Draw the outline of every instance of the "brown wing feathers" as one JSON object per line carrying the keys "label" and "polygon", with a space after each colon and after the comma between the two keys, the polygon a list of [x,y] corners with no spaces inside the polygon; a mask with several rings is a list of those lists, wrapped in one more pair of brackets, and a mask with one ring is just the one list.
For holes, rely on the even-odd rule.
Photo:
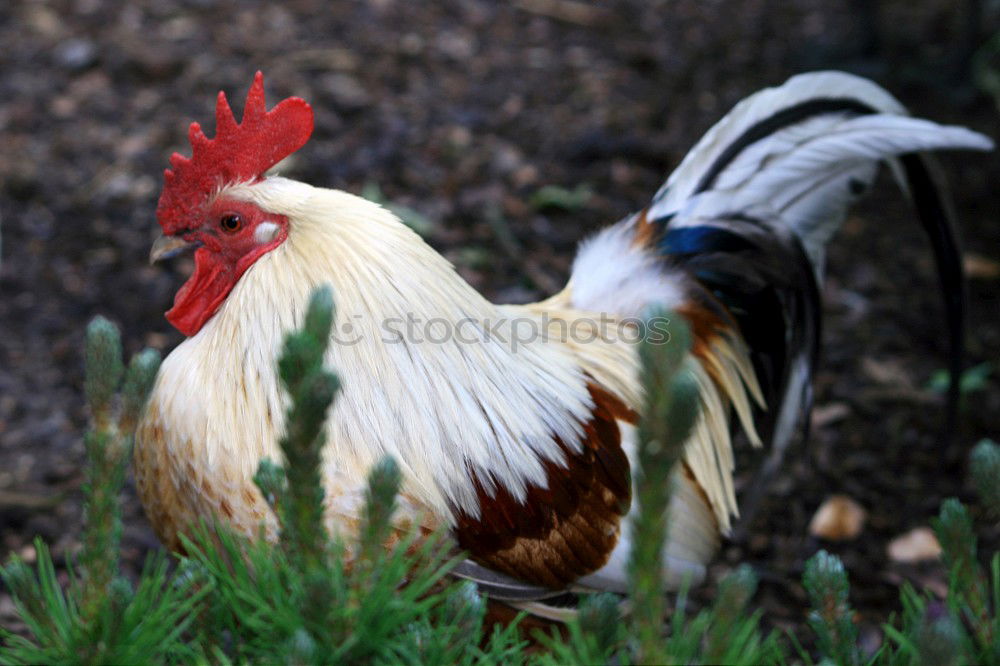
{"label": "brown wing feathers", "polygon": [[[583,427],[584,434],[578,452],[556,439],[565,463],[545,462],[547,487],[531,485],[523,502],[519,502],[494,478],[490,484],[474,477],[480,508],[478,518],[458,510],[455,532],[459,545],[481,564],[524,581],[552,588],[561,588],[583,575],[596,570],[605,563],[618,540],[621,518],[627,513],[631,500],[631,482],[629,462],[621,446],[621,434],[616,420],[634,423],[638,415],[616,397],[592,383],[587,386],[594,404],[590,419]],[[496,488],[492,495],[486,487]]]}

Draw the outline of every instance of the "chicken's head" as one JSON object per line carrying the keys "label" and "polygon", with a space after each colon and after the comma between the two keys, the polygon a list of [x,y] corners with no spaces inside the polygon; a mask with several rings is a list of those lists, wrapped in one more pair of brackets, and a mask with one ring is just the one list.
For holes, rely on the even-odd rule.
{"label": "chicken's head", "polygon": [[251,203],[227,198],[226,189],[234,185],[261,182],[268,169],[304,145],[313,130],[313,114],[310,106],[300,98],[287,98],[270,111],[265,108],[262,73],[257,72],[245,105],[242,121],[237,124],[224,93],[219,93],[216,111],[216,137],[208,140],[198,123],[192,123],[188,132],[193,154],[190,159],[176,153],[171,158],[171,168],[165,171],[165,184],[157,206],[157,219],[164,233],[153,245],[150,256],[151,262],[188,249],[195,249],[195,271],[176,295],[173,308],[166,313],[167,320],[186,336],[195,335],[218,309],[243,273],[260,257],[282,243],[288,235],[288,220],[284,216],[272,214]]}

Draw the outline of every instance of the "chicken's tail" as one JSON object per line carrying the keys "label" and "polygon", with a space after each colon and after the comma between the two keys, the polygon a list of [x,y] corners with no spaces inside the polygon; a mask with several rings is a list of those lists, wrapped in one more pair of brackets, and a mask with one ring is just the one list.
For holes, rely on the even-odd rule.
{"label": "chicken's tail", "polygon": [[645,213],[645,222],[656,230],[662,253],[694,273],[700,283],[729,309],[748,345],[767,400],[772,406],[771,441],[780,452],[791,437],[798,417],[809,405],[809,377],[819,338],[818,282],[823,272],[825,244],[841,226],[848,206],[871,187],[881,161],[888,161],[931,241],[944,294],[950,338],[952,380],[949,413],[954,410],[963,355],[964,289],[961,263],[951,210],[932,159],[921,151],[949,149],[990,150],[993,145],[989,138],[961,127],[945,126],[908,116],[901,104],[874,82],[845,73],[823,72],[795,76],[779,87],[764,90],[744,100],[706,134],[664,184]]}

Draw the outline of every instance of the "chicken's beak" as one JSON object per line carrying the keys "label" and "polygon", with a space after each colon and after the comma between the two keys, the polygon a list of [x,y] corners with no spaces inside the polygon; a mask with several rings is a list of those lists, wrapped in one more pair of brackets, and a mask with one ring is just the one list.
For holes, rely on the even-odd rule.
{"label": "chicken's beak", "polygon": [[187,241],[178,236],[168,236],[160,235],[152,245],[149,256],[149,261],[151,265],[155,262],[175,256],[185,251],[194,249],[200,246],[198,242]]}

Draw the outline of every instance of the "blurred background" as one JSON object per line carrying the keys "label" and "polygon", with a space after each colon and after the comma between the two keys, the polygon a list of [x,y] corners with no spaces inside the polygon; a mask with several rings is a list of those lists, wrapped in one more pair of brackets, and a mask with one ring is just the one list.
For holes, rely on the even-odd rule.
{"label": "blurred background", "polygon": [[[187,125],[198,119],[212,135],[215,94],[225,89],[238,113],[255,70],[263,70],[270,104],[292,94],[309,99],[317,113],[314,137],[284,168],[293,178],[389,202],[478,289],[494,300],[521,302],[544,297],[563,285],[577,242],[587,234],[641,207],[702,133],[742,97],[800,71],[834,67],[873,77],[919,115],[1000,136],[1000,3],[983,0],[623,0],[592,3],[564,0],[410,2],[405,0],[249,2],[221,0],[8,0],[0,5],[0,476],[0,556],[14,550],[31,560],[35,534],[50,542],[59,563],[76,547],[81,514],[83,405],[81,345],[85,324],[99,313],[121,325],[128,353],[149,345],[166,353],[182,339],[162,318],[190,265],[146,266],[149,246],[157,231],[153,212],[169,153],[188,152]],[[929,245],[890,178],[855,212],[832,247],[824,296],[827,319],[811,439],[792,451],[742,537],[725,548],[712,574],[749,561],[763,577],[758,598],[771,625],[801,631],[806,603],[798,581],[804,561],[821,547],[841,555],[848,568],[863,635],[877,643],[877,628],[898,605],[898,588],[906,579],[942,593],[946,584],[937,562],[909,563],[887,552],[892,539],[927,524],[944,496],[968,497],[965,454],[978,439],[1000,433],[1000,329],[999,155],[970,154],[943,158],[964,235],[971,296],[970,357],[961,427],[950,446],[942,435],[943,401],[933,387],[946,363],[946,342]],[[834,542],[809,534],[811,516],[832,495],[844,495],[866,512],[859,533]],[[133,495],[126,499],[125,561],[133,571],[157,544]],[[0,625],[16,628],[11,601],[0,589]],[[989,553],[1000,543],[997,527],[983,524],[980,536]]]}

